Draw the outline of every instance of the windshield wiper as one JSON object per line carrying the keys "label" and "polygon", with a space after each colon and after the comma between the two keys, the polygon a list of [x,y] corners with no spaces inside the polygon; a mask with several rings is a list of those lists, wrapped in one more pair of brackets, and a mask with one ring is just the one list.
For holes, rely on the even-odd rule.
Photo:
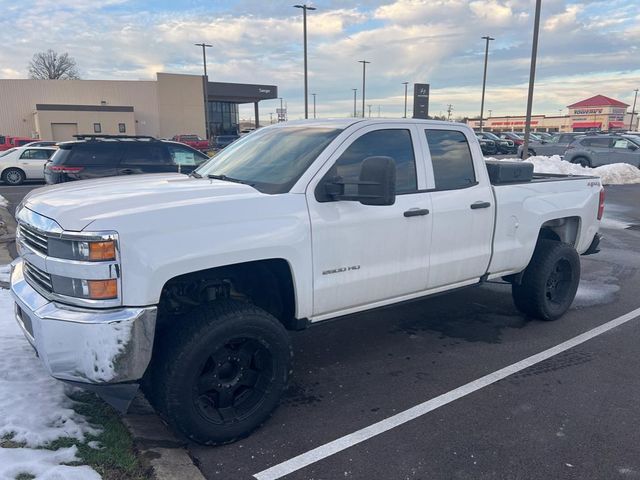
{"label": "windshield wiper", "polygon": [[248,185],[253,187],[255,185],[254,184],[243,180],[230,177],[227,176],[223,174],[217,175],[213,174],[209,174],[208,173],[207,178],[221,180],[236,183]]}
{"label": "windshield wiper", "polygon": [[195,171],[194,171],[188,176],[196,178],[202,178],[202,175],[201,175]]}

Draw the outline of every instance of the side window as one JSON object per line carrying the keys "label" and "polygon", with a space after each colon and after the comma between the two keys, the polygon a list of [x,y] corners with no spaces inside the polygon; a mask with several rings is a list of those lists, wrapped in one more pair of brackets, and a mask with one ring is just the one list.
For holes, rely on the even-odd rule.
{"label": "side window", "polygon": [[195,166],[201,164],[210,159],[209,157],[193,149],[191,149],[181,145],[167,144],[172,163],[176,165]]}
{"label": "side window", "polygon": [[114,142],[91,142],[87,143],[80,143],[73,146],[70,157],[66,156],[60,159],[65,165],[75,165],[86,166],[90,165],[111,166],[115,167],[119,163],[121,151],[119,143]]}
{"label": "side window", "polygon": [[583,146],[587,146],[601,148],[608,148],[610,145],[611,139],[606,137],[596,137],[594,138],[587,138],[583,139],[581,143]]}
{"label": "side window", "polygon": [[396,194],[413,192],[417,190],[417,183],[415,158],[410,131],[405,129],[388,129],[386,130],[378,130],[367,133],[355,140],[342,154],[333,167],[335,175],[342,177],[347,182],[359,180],[361,163],[367,158],[373,156],[388,156],[395,160],[397,170],[396,177]]}
{"label": "side window", "polygon": [[20,159],[33,159],[35,150],[27,149],[20,155]]}
{"label": "side window", "polygon": [[633,143],[626,139],[614,139],[613,149],[628,149],[630,145],[634,145]]}
{"label": "side window", "polygon": [[167,150],[163,144],[159,142],[155,143],[132,142],[123,145],[124,151],[122,162],[123,164],[136,165],[162,165],[169,164],[170,162]]}
{"label": "side window", "polygon": [[446,190],[463,188],[474,185],[476,181],[472,157],[466,137],[462,132],[446,130],[425,130],[432,161],[435,180],[436,190]]}

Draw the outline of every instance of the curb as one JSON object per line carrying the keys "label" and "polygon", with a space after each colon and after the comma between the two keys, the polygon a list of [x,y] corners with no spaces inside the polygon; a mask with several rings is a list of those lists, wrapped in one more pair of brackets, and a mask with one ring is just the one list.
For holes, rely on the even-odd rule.
{"label": "curb", "polygon": [[[206,480],[187,452],[186,442],[178,439],[156,413],[141,392],[138,392],[127,413],[120,417],[133,439],[134,445],[140,455],[151,466],[155,480]],[[0,206],[0,265],[10,264],[14,259],[9,246],[15,242],[16,221],[11,213],[4,206]],[[0,288],[10,289],[9,282],[0,281]]]}

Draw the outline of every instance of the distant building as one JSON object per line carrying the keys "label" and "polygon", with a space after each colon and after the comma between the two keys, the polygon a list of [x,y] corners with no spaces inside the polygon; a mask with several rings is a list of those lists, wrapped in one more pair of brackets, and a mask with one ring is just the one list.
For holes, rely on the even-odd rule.
{"label": "distant building", "polygon": [[205,82],[204,76],[158,73],[156,80],[145,81],[97,80],[58,80],[0,79],[0,135],[18,136],[60,141],[71,139],[74,134],[110,134],[149,135],[161,138],[168,138],[180,134],[197,134],[205,139],[208,127],[210,136],[239,133],[238,104],[254,103],[255,119],[259,118],[259,101],[277,98],[277,87],[272,85],[239,84],[235,83]]}
{"label": "distant building", "polygon": [[[601,131],[628,131],[631,120],[631,113],[627,113],[628,104],[603,95],[597,95],[567,106],[569,115],[531,115],[531,130],[545,132],[579,132],[596,130]],[[501,117],[490,117],[483,120],[483,129],[487,131],[523,131],[525,126],[525,116],[505,116]],[[474,129],[479,129],[479,119],[470,119],[466,123]],[[638,130],[638,114],[634,114],[632,130]]]}

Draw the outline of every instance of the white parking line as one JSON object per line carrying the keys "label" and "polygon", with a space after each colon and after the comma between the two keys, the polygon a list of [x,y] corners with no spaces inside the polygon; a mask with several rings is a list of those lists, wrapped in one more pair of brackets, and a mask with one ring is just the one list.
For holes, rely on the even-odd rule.
{"label": "white parking line", "polygon": [[438,408],[499,381],[511,375],[550,358],[585,342],[636,318],[640,315],[640,307],[630,312],[562,343],[489,374],[411,408],[364,428],[325,444],[253,475],[258,480],[276,480],[346,449],[426,414]]}

